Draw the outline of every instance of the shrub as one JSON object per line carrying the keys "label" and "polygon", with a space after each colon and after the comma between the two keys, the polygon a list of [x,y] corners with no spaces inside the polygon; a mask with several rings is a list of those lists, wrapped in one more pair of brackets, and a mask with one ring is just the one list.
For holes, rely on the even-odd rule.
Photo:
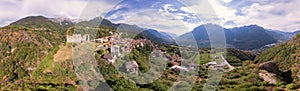
{"label": "shrub", "polygon": [[275,84],[275,85],[283,88],[285,87],[285,83],[283,82],[278,82],[276,83]]}
{"label": "shrub", "polygon": [[298,85],[294,83],[293,83],[286,85],[286,88],[290,90],[295,89],[299,86]]}
{"label": "shrub", "polygon": [[277,88],[275,88],[271,91],[283,91]]}
{"label": "shrub", "polygon": [[268,86],[270,84],[267,82],[261,82],[260,85],[263,86]]}

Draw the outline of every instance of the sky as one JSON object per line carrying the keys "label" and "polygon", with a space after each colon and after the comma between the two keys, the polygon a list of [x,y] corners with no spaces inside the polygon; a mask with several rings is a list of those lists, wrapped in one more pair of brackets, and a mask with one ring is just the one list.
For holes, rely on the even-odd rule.
{"label": "sky", "polygon": [[265,28],[290,32],[295,31],[300,29],[300,12],[296,9],[300,9],[300,0],[0,0],[0,26],[4,26],[17,20],[27,16],[33,16],[40,15],[52,18],[55,17],[67,17],[73,19],[90,19],[94,17],[101,16],[115,23],[125,23],[139,26],[145,28],[149,28],[171,33],[180,34],[190,31],[201,24],[210,23],[218,24],[224,27],[229,28],[248,25],[255,24],[265,27]]}

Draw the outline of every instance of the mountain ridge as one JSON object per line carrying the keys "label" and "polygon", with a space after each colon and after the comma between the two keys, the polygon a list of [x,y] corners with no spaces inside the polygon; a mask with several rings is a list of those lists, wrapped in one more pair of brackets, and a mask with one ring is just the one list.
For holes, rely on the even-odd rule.
{"label": "mountain ridge", "polygon": [[[148,39],[152,39],[154,41],[153,39],[157,39],[158,38],[161,40],[165,40],[163,37],[164,37],[168,38],[166,40],[170,40],[170,43],[175,41],[170,39],[174,39],[185,45],[190,44],[196,41],[199,47],[210,47],[210,43],[208,33],[207,35],[207,30],[205,26],[215,26],[216,28],[223,29],[225,34],[227,45],[226,47],[231,48],[236,48],[245,50],[249,50],[258,49],[263,47],[266,45],[270,44],[283,42],[288,40],[292,38],[295,34],[300,32],[300,31],[290,32],[284,32],[277,30],[266,29],[260,26],[253,24],[239,27],[229,28],[225,28],[219,25],[209,23],[207,24],[199,25],[198,27],[194,28],[194,30],[190,32],[177,36],[175,36],[170,33],[164,32],[159,32],[158,30],[154,30],[158,32],[159,33],[154,33],[158,35],[147,35]],[[33,20],[40,20],[46,22],[47,27],[49,27],[49,29],[56,30],[60,30],[59,33],[64,33],[63,29],[64,30],[69,27],[74,25],[79,26],[93,27],[97,27],[100,25],[102,25],[115,28],[120,31],[124,31],[131,32],[139,34],[140,33],[146,33],[142,31],[148,30],[149,29],[138,27],[140,26],[121,23],[115,24],[108,20],[101,17],[96,17],[90,20],[86,21],[81,21],[77,23],[75,22],[69,21],[65,19],[62,21],[51,24],[51,23],[47,25],[47,24],[51,19],[41,16],[36,16]],[[29,16],[12,23],[13,25],[17,25],[26,26],[26,24],[30,26],[35,24],[34,28],[35,26],[40,24],[36,24],[33,22],[22,22],[35,16]],[[53,26],[59,28],[57,29],[53,29]],[[195,38],[195,41],[191,40]],[[157,38],[150,38],[152,37],[156,37]],[[167,41],[162,42],[167,43]],[[172,38],[169,37],[171,36]]]}
{"label": "mountain ridge", "polygon": [[58,24],[51,21],[50,19],[43,16],[30,16],[23,18],[14,22],[8,25],[15,25],[22,26],[36,30],[44,30],[57,31],[61,34],[64,34],[65,33],[65,29],[61,26]]}
{"label": "mountain ridge", "polygon": [[[282,32],[276,32],[269,30],[266,29],[260,26],[253,24],[255,25],[250,25],[232,28],[225,28],[221,26],[214,24],[204,24],[197,27],[192,31],[179,36],[177,39],[177,40],[181,41],[185,42],[183,41],[190,42],[185,40],[193,39],[197,40],[197,42],[198,46],[203,47],[210,47],[209,37],[207,33],[207,28],[206,30],[205,26],[211,26],[221,29],[223,29],[226,39],[226,41],[228,45],[227,47],[231,47],[244,50],[249,50],[258,49],[263,47],[266,45],[274,43],[278,43],[286,41],[292,37],[287,37],[289,36],[293,36],[292,33],[287,33],[292,35],[286,35]],[[194,36],[194,37],[191,36],[191,34]],[[188,44],[190,43],[185,43]]]}

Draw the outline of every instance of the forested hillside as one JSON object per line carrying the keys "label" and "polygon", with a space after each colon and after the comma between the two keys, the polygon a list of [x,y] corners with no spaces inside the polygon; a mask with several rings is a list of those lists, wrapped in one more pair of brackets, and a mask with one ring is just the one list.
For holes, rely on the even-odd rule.
{"label": "forested hillside", "polygon": [[269,49],[260,54],[255,60],[255,62],[260,63],[268,62],[272,62],[276,64],[278,67],[280,71],[285,72],[291,71],[291,75],[293,78],[293,82],[298,83],[300,82],[299,78],[300,76],[300,39],[300,35],[298,34],[297,36],[285,43],[279,45],[275,47]]}
{"label": "forested hillside", "polygon": [[[260,54],[255,54],[249,51],[232,48],[227,48],[225,52],[219,52],[210,48],[200,48],[179,46],[173,43],[174,41],[168,33],[163,34],[155,30],[150,29],[143,31],[143,28],[134,25],[122,24],[112,24],[109,20],[105,20],[100,25],[102,17],[98,17],[88,21],[79,22],[77,26],[64,26],[51,21],[47,18],[40,16],[31,16],[22,19],[0,29],[0,69],[5,71],[0,71],[0,90],[44,90],[57,91],[64,90],[73,91],[84,90],[86,85],[90,89],[94,89],[108,91],[100,86],[107,83],[113,90],[122,91],[134,90],[149,91],[168,91],[174,84],[178,85],[180,91],[185,91],[189,89],[193,91],[198,91],[203,89],[208,80],[207,79],[212,76],[209,72],[218,71],[223,72],[221,81],[211,80],[219,84],[215,89],[222,91],[268,91],[292,89],[297,89],[299,85],[300,69],[300,34],[288,42],[266,50]],[[258,26],[253,25],[251,26],[237,28],[230,30],[225,29],[226,36],[232,36],[225,39],[230,43],[240,44],[245,46],[240,46],[241,49],[248,48],[253,49],[275,41],[271,37],[264,33],[264,29]],[[98,80],[84,79],[77,74],[80,74],[88,78],[91,65],[85,60],[81,60],[82,64],[75,66],[72,51],[82,49],[81,43],[84,45],[82,41],[78,43],[66,42],[65,36],[71,37],[74,34],[96,34],[89,37],[96,38],[89,41],[95,42],[96,50],[91,51],[93,55],[87,55],[95,57],[95,69],[103,75],[103,80]],[[138,78],[142,75],[124,75],[130,66],[124,64],[120,65],[120,63],[129,61],[137,62],[133,67],[136,67],[135,74],[145,73],[153,68],[160,67],[165,68],[155,81],[145,84],[135,83],[127,79],[127,76],[136,80],[144,80],[156,75],[159,73],[144,76],[147,78]],[[186,80],[178,78],[181,72],[189,72],[194,70],[199,74],[193,75],[187,78],[196,78],[193,88],[184,87],[189,83],[175,82],[178,80]],[[195,29],[202,34],[193,35],[200,41],[210,43],[205,39],[209,39],[204,26]],[[165,56],[150,63],[148,59],[160,57],[152,54],[154,50],[159,52],[160,56]],[[260,74],[267,74],[275,77],[276,82],[267,80]],[[257,40],[262,37],[268,42]],[[190,38],[189,35],[181,38]],[[114,59],[117,63],[110,62]],[[255,35],[255,34],[263,32],[263,34]],[[190,63],[191,60],[197,63]],[[152,63],[157,64],[153,67]],[[122,69],[117,68],[119,65]],[[118,49],[118,51],[111,49]]]}
{"label": "forested hillside", "polygon": [[28,17],[14,23],[8,26],[6,26],[0,29],[0,48],[1,46],[0,55],[0,69],[3,71],[0,71],[0,84],[1,90],[35,90],[49,88],[49,90],[69,90],[76,89],[76,87],[70,84],[71,81],[76,80],[75,75],[72,71],[71,67],[72,63],[69,59],[69,61],[55,62],[53,57],[60,48],[59,45],[64,45],[65,38],[64,37],[64,29],[60,26],[54,23],[43,17],[38,16],[36,17]]}

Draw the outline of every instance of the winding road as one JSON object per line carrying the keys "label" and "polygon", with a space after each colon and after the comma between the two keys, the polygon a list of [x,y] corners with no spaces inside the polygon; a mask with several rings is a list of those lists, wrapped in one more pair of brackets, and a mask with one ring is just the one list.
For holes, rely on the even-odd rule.
{"label": "winding road", "polygon": [[228,61],[223,57],[225,56],[221,55],[222,60],[226,63],[229,68],[228,70],[225,70],[225,72],[228,72],[234,69],[234,67],[228,63]]}

